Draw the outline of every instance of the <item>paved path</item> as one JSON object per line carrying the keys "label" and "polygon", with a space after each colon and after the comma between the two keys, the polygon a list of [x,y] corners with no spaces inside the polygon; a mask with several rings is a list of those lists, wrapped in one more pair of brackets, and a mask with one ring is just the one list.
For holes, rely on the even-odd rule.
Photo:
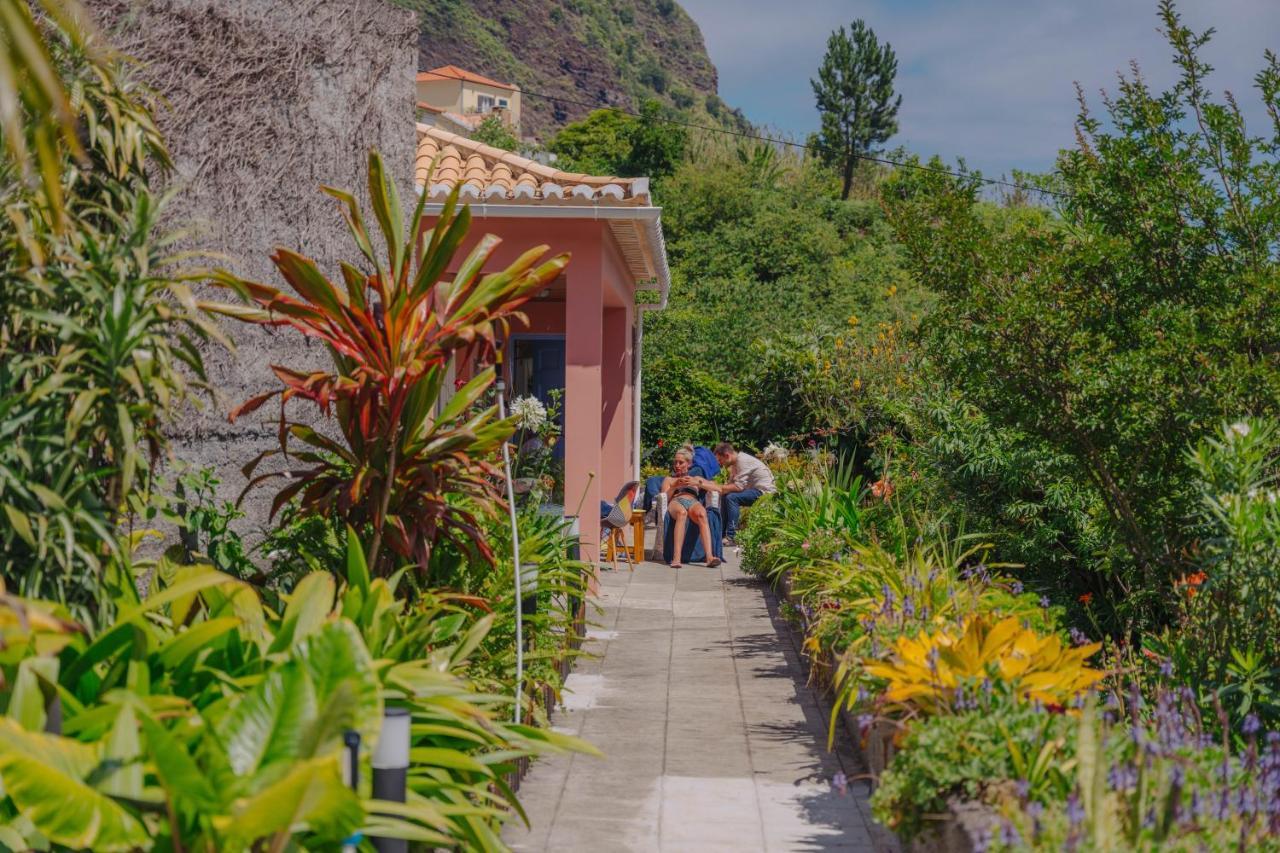
{"label": "paved path", "polygon": [[586,649],[595,656],[580,659],[568,680],[564,707],[555,717],[556,728],[586,738],[606,754],[603,759],[577,755],[538,762],[518,792],[533,827],[508,826],[504,840],[521,851],[719,851],[894,850],[891,836],[870,821],[866,783],[853,781],[843,795],[830,784],[839,771],[852,779],[863,771],[853,753],[826,751],[827,705],[817,691],[808,687],[793,633],[779,615],[772,591],[727,563],[715,571],[696,564],[677,570],[647,562],[634,570],[602,571],[600,606]]}

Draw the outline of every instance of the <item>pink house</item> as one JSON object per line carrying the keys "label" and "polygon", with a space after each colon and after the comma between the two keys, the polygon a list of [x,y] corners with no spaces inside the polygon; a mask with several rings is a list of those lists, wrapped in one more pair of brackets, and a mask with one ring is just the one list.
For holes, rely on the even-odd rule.
{"label": "pink house", "polygon": [[665,307],[670,282],[658,207],[652,205],[647,179],[607,177],[568,173],[437,128],[419,124],[414,183],[428,196],[427,213],[438,213],[449,192],[461,183],[461,199],[470,205],[473,218],[471,236],[458,255],[461,260],[480,236],[489,232],[503,239],[492,263],[505,266],[533,245],[548,244],[553,253],[570,252],[571,260],[564,276],[528,306],[529,328],[514,331],[506,346],[507,381],[513,396],[532,394],[543,397],[553,388],[564,388],[565,513],[571,515],[581,506],[581,532],[585,560],[598,559],[600,499],[612,500],[622,483],[640,477],[640,359],[644,313]]}

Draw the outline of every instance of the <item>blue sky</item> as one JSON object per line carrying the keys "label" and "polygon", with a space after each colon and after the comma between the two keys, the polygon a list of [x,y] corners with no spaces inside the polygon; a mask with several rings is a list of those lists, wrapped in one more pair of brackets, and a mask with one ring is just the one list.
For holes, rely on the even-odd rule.
{"label": "blue sky", "polygon": [[[682,5],[699,24],[720,77],[720,93],[729,104],[742,108],[753,123],[800,137],[818,125],[809,80],[816,72],[830,31],[861,17],[896,50],[899,60],[898,91],[903,95],[899,134],[888,145],[901,144],[923,155],[939,154],[950,162],[960,156],[993,177],[1013,168],[1047,170],[1059,148],[1072,144],[1075,108],[1074,80],[1083,86],[1093,106],[1100,107],[1099,89],[1113,89],[1117,72],[1136,59],[1153,85],[1164,86],[1174,79],[1168,48],[1159,37],[1156,0],[759,0],[682,0]],[[1251,83],[1267,47],[1280,53],[1280,0],[1184,0],[1178,5],[1185,22],[1197,30],[1212,26],[1218,31],[1205,56],[1217,69],[1210,81],[1212,91],[1233,90],[1258,132],[1265,117]]]}

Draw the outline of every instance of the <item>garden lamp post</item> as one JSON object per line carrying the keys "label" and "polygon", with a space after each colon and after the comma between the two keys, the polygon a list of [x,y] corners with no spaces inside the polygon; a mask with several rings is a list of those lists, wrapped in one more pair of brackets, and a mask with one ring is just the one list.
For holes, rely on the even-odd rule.
{"label": "garden lamp post", "polygon": [[[411,737],[411,717],[408,708],[396,706],[385,706],[380,735],[371,759],[372,773],[372,794],[375,799],[404,803],[407,797],[407,773],[409,765]],[[374,837],[373,841],[375,849],[381,853],[408,853],[408,840]]]}
{"label": "garden lamp post", "polygon": [[[522,694],[524,665],[523,652],[523,612],[521,595],[520,548],[509,441],[503,440],[502,452],[512,539],[512,558],[515,592],[516,652],[516,675],[514,693],[514,722],[520,725],[522,716]],[[506,420],[505,383],[505,371],[503,363],[504,341],[500,339],[495,342],[495,354],[496,394],[500,420]]]}

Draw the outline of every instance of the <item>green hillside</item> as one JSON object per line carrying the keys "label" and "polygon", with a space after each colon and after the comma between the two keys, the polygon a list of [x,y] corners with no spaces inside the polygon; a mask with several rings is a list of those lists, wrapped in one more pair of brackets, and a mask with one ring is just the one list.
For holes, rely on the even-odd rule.
{"label": "green hillside", "polygon": [[717,72],[709,58],[698,26],[675,0],[391,0],[421,13],[419,67],[423,70],[451,63],[519,86],[527,92],[545,93],[581,103],[567,103],[529,94],[523,99],[523,133],[543,141],[560,126],[583,117],[594,108],[609,106],[633,109],[652,97],[697,121],[745,127],[741,113],[726,106],[717,95]]}

